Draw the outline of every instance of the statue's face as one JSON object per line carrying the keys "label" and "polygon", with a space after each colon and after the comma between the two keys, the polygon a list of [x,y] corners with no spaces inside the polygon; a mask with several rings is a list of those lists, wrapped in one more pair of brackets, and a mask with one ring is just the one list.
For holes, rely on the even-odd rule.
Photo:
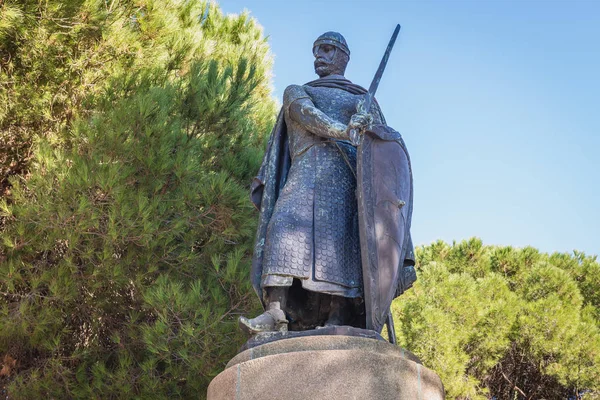
{"label": "statue's face", "polygon": [[315,60],[314,62],[315,72],[318,76],[322,78],[329,75],[335,74],[343,76],[348,62],[348,56],[342,51],[336,48],[335,46],[327,44],[321,44],[313,49]]}

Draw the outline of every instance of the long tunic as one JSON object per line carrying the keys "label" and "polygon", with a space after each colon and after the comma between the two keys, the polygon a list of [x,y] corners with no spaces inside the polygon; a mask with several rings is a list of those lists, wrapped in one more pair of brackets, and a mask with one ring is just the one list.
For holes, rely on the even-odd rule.
{"label": "long tunic", "polygon": [[[262,276],[262,287],[277,286],[290,286],[295,278],[301,281],[303,288],[312,291],[350,297],[362,297],[362,278],[356,194],[356,148],[343,138],[333,138],[325,131],[318,132],[290,115],[289,107],[294,101],[304,98],[310,99],[315,107],[334,120],[346,125],[357,111],[357,103],[363,96],[353,94],[343,89],[292,85],[284,92],[284,114],[289,140],[289,148],[292,162],[286,182],[277,200],[266,231]],[[375,122],[380,122],[378,107],[374,103]]]}

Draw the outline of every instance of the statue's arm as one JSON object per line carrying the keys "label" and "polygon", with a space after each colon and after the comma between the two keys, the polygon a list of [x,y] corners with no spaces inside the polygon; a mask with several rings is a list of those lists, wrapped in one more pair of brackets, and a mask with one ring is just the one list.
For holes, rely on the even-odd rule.
{"label": "statue's arm", "polygon": [[284,109],[287,117],[297,122],[310,132],[318,136],[337,139],[348,140],[347,125],[333,119],[315,107],[314,104],[302,86],[292,85],[287,87],[284,93]]}

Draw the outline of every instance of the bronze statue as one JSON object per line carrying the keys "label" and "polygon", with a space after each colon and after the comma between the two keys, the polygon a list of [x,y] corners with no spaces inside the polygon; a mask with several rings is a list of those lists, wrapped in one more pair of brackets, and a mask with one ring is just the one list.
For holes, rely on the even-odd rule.
{"label": "bronze statue", "polygon": [[346,325],[380,331],[387,317],[392,299],[410,287],[415,279],[413,247],[409,232],[412,209],[412,176],[408,154],[400,134],[387,126],[379,106],[373,97],[398,30],[399,25],[369,92],[343,77],[350,57],[350,51],[343,35],[330,31],[320,36],[313,44],[314,67],[319,79],[304,84],[288,86],[284,92],[283,106],[271,135],[262,166],[251,187],[251,199],[260,212],[251,276],[253,285],[266,311],[254,319],[240,318],[240,326],[250,334],[272,331],[305,330],[325,326]]}

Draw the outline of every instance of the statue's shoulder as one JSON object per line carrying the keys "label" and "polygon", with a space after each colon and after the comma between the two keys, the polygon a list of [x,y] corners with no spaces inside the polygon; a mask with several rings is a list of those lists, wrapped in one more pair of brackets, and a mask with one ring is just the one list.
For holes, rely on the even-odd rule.
{"label": "statue's shoulder", "polygon": [[310,97],[305,88],[305,86],[301,85],[297,85],[293,84],[286,87],[283,94],[283,103],[288,105],[297,100],[303,98],[310,98]]}
{"label": "statue's shoulder", "polygon": [[306,94],[306,87],[303,85],[292,84],[292,85],[287,86],[285,90],[284,91],[284,96],[304,93],[305,96]]}

